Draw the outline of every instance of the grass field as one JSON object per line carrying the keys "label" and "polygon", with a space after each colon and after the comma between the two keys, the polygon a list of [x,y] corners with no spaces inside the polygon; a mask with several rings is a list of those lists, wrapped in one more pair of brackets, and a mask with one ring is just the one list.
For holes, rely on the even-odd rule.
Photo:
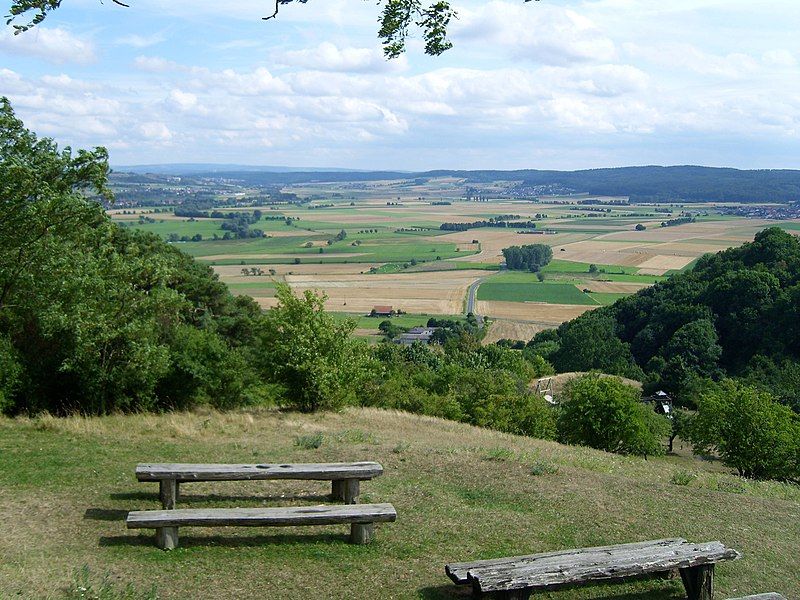
{"label": "grass field", "polygon": [[[466,599],[444,575],[443,565],[450,562],[678,536],[695,541],[718,540],[743,552],[743,560],[717,566],[717,598],[774,590],[794,599],[800,597],[800,581],[797,577],[797,544],[800,539],[800,487],[746,481],[725,473],[719,464],[678,456],[642,460],[493,432],[451,422],[393,412],[362,410],[308,415],[250,412],[115,416],[96,418],[0,420],[0,598],[63,598],[71,585],[73,571],[87,565],[96,583],[105,575],[120,588],[129,583],[142,592],[155,585],[160,599],[206,598],[267,599],[327,598]],[[183,528],[180,549],[167,553],[154,547],[152,532],[126,531],[123,521],[127,511],[159,508],[156,485],[136,482],[132,472],[139,461],[254,462],[315,462],[373,460],[383,463],[385,475],[362,485],[362,502],[392,502],[398,511],[398,522],[379,526],[374,544],[363,547],[346,543],[346,526],[290,528]],[[324,504],[330,484],[286,481],[184,484],[179,508]],[[622,585],[581,587],[537,596],[549,600],[677,600],[684,597],[680,579],[635,582]],[[320,434],[322,443],[316,450],[297,440]]]}
{"label": "grass field", "polygon": [[598,304],[589,295],[582,292],[575,285],[556,283],[540,283],[536,282],[522,283],[504,283],[491,280],[479,286],[477,300],[492,301],[523,302],[540,302],[554,304],[593,305]]}

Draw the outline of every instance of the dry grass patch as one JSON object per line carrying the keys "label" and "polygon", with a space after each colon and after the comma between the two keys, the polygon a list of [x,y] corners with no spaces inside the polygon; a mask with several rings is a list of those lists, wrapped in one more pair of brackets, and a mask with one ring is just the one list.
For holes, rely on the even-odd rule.
{"label": "dry grass patch", "polygon": [[549,327],[539,323],[529,323],[507,320],[493,320],[489,326],[487,332],[482,341],[484,345],[492,344],[501,339],[521,340],[526,341],[530,340],[539,332]]}
{"label": "dry grass patch", "polygon": [[576,318],[588,310],[592,310],[599,307],[583,305],[569,305],[521,302],[489,301],[477,301],[477,310],[479,314],[495,318],[534,322],[552,326]]}

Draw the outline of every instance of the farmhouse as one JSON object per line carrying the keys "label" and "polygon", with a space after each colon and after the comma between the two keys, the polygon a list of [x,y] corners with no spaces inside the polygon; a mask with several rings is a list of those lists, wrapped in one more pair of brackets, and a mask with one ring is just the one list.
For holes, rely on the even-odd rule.
{"label": "farmhouse", "polygon": [[393,339],[394,343],[405,345],[411,345],[416,342],[426,344],[430,343],[433,336],[438,327],[415,327]]}

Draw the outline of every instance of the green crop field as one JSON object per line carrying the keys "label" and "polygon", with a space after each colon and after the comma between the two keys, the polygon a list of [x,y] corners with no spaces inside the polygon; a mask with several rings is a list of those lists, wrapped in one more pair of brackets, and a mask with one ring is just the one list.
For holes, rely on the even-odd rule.
{"label": "green crop field", "polygon": [[496,301],[525,302],[541,302],[555,304],[594,305],[599,304],[588,295],[577,289],[574,285],[557,283],[504,283],[491,280],[479,286],[477,300]]}

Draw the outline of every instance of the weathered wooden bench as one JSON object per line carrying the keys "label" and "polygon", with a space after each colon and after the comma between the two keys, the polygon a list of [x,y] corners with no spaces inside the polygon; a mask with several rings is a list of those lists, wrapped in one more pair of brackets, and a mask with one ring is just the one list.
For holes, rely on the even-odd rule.
{"label": "weathered wooden bench", "polygon": [[740,558],[739,553],[717,542],[695,544],[676,538],[610,546],[569,550],[524,556],[450,564],[445,567],[446,574],[457,584],[471,585],[475,596],[492,593],[508,599],[526,599],[535,591],[548,590],[596,581],[622,580],[631,577],[662,574],[678,569],[690,600],[712,600],[714,563]]}
{"label": "weathered wooden bench", "polygon": [[137,465],[135,473],[140,482],[159,482],[159,495],[164,509],[174,509],[179,496],[180,483],[191,482],[254,480],[271,480],[284,479],[332,481],[332,499],[349,504],[357,504],[360,491],[360,481],[369,480],[382,474],[384,468],[377,462],[355,462],[349,463],[292,464],[196,464],[166,463],[158,464],[144,463]]}
{"label": "weathered wooden bench", "polygon": [[183,509],[128,512],[126,520],[127,529],[156,529],[156,545],[163,549],[172,549],[178,547],[178,528],[187,526],[204,527],[236,526],[240,527],[269,526],[305,526],[347,524],[351,524],[350,541],[355,544],[365,544],[370,542],[374,534],[375,523],[396,521],[396,509],[390,504],[361,504],[355,505],[317,506],[307,507]]}

